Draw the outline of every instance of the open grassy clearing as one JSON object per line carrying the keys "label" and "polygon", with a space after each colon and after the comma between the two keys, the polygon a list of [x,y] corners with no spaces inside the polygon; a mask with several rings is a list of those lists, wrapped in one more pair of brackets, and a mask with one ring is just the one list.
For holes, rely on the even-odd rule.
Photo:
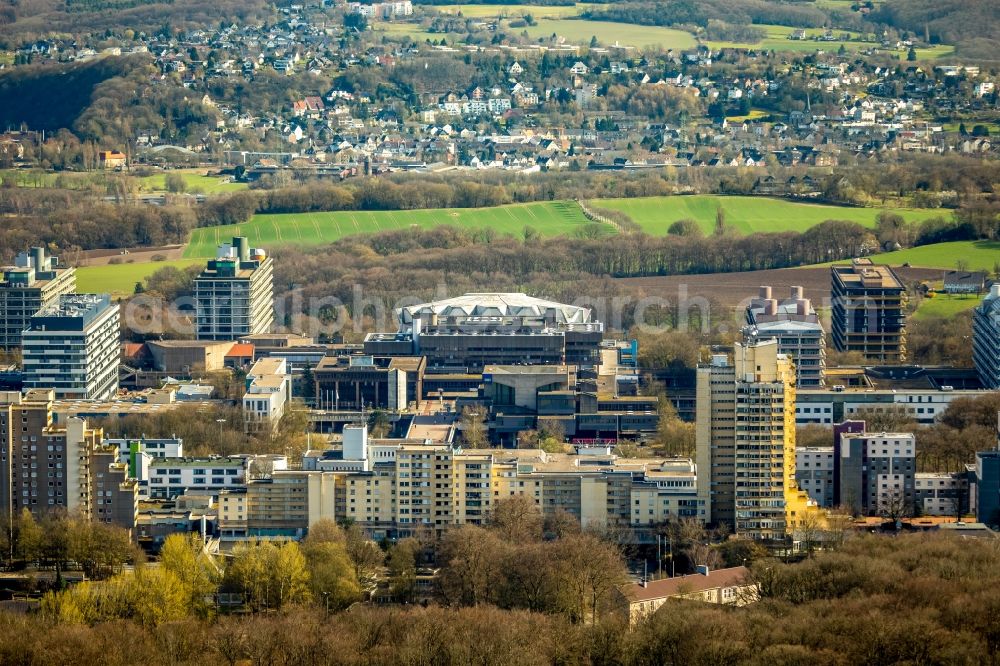
{"label": "open grassy clearing", "polygon": [[[351,211],[258,215],[246,224],[196,229],[183,256],[190,258],[214,256],[217,245],[237,235],[246,235],[252,244],[267,248],[285,245],[315,245],[329,243],[345,236],[417,227],[428,229],[443,225],[474,229],[490,229],[501,235],[521,236],[528,225],[546,236],[570,235],[583,226],[591,224],[584,216],[578,205],[572,202],[558,201],[473,209],[437,209],[394,211]],[[606,233],[613,233],[613,229],[609,226]]]}
{"label": "open grassy clearing", "polygon": [[[79,172],[49,172],[38,170],[16,169],[0,170],[0,180],[10,178],[21,187],[64,187],[69,189],[88,190],[105,188],[109,179],[114,177],[131,176],[127,173]],[[166,192],[166,178],[168,173],[178,175],[184,179],[187,192],[193,193],[216,194],[246,189],[247,184],[231,182],[228,177],[211,174],[204,169],[192,169],[158,173],[147,176],[135,176],[140,193]]]}
{"label": "open grassy clearing", "polygon": [[512,29],[517,32],[524,31],[533,39],[548,38],[555,34],[569,42],[580,44],[589,44],[593,36],[605,46],[616,44],[640,48],[655,47],[666,49],[684,49],[693,48],[696,44],[695,38],[688,32],[670,28],[654,26],[646,26],[604,21],[591,21],[579,19],[538,19],[536,25]]}
{"label": "open grassy clearing", "polygon": [[[501,22],[501,29],[507,32],[519,34],[526,32],[531,40],[548,39],[554,34],[570,43],[588,45],[594,36],[604,45],[618,44],[640,48],[655,47],[667,49],[691,49],[697,44],[694,36],[687,32],[670,28],[568,18],[541,18],[538,12],[531,12],[536,19],[535,25],[513,28],[506,22]],[[465,34],[453,33],[432,33],[415,23],[380,23],[373,28],[393,36],[405,36],[417,41],[431,40],[436,42],[442,39],[449,43],[453,43]],[[506,8],[509,16],[517,18],[516,11],[527,9],[526,5]],[[493,12],[484,18],[497,15],[497,6],[486,6]],[[548,9],[550,8],[532,7],[529,9]]]}
{"label": "open grassy clearing", "polygon": [[983,295],[949,295],[938,293],[932,298],[923,298],[913,316],[916,318],[951,317],[970,310],[981,303]]}
{"label": "open grassy clearing", "polygon": [[756,109],[752,109],[747,115],[731,116],[727,116],[726,119],[729,123],[734,123],[732,122],[741,123],[747,121],[752,121],[766,117],[771,113]]}
{"label": "open grassy clearing", "polygon": [[1000,241],[957,241],[940,243],[874,255],[872,260],[893,265],[901,265],[906,263],[912,266],[948,269],[956,269],[957,262],[964,261],[968,270],[978,270],[992,273],[995,267],[1000,261]]}
{"label": "open grassy clearing", "polygon": [[[599,199],[591,201],[595,206],[621,211],[628,215],[648,234],[663,235],[672,223],[681,219],[694,219],[705,233],[711,233],[715,225],[717,210],[721,207],[725,215],[725,222],[741,234],[775,231],[803,231],[826,220],[850,220],[870,227],[874,226],[881,209],[830,206],[759,197],[733,196],[694,195],[688,196],[650,197],[627,199]],[[920,209],[890,209],[910,221],[919,221],[937,216],[948,215],[947,211]]]}
{"label": "open grassy clearing", "polygon": [[943,123],[942,128],[947,132],[956,132],[960,131],[961,124],[965,124],[967,130],[970,134],[975,126],[980,125],[984,125],[989,132],[991,138],[1000,133],[1000,122],[992,120],[979,121],[977,120],[966,120],[953,122]]}
{"label": "open grassy clearing", "polygon": [[79,267],[76,272],[77,282],[77,291],[83,293],[109,293],[115,296],[122,296],[131,295],[134,291],[134,286],[159,269],[169,266],[184,268],[202,261],[194,259],[183,259],[170,261],[114,264],[99,266]]}
{"label": "open grassy clearing", "polygon": [[[205,172],[176,171],[171,173],[177,173],[183,177],[186,185],[187,191],[208,194],[224,193],[242,190],[247,188],[246,183],[233,182],[230,177],[209,174]],[[167,173],[140,177],[141,186],[144,190],[161,192],[166,190],[166,182]]]}

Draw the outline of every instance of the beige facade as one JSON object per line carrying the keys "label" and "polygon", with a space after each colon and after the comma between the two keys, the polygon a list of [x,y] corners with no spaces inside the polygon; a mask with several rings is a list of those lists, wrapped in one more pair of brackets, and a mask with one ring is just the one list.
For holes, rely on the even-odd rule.
{"label": "beige facade", "polygon": [[620,588],[617,600],[619,611],[628,618],[629,624],[633,626],[656,612],[670,600],[680,600],[732,606],[744,606],[758,599],[758,587],[748,580],[749,570],[741,566],[711,571],[705,568],[694,574],[628,585]]}
{"label": "beige facade", "polygon": [[246,488],[220,492],[220,527],[224,537],[300,535],[319,519],[350,520],[373,532],[409,533],[419,529],[443,530],[455,525],[483,524],[498,500],[519,495],[530,497],[544,515],[564,511],[578,518],[585,527],[602,528],[612,525],[648,526],[670,518],[704,516],[694,492],[694,464],[686,460],[617,460],[613,455],[580,457],[534,450],[463,450],[445,446],[414,444],[389,445],[371,444],[368,468],[346,465],[335,471],[310,470],[278,472],[266,479],[248,481]]}
{"label": "beige facade", "polygon": [[153,359],[153,365],[158,371],[174,374],[189,375],[193,372],[202,371],[207,372],[222,370],[225,366],[225,356],[233,345],[229,342],[219,342],[199,340],[165,340],[147,342],[147,346]]}
{"label": "beige facade", "polygon": [[135,526],[138,504],[138,483],[127,478],[127,467],[117,462],[118,449],[101,445],[103,430],[90,428],[84,419],[71,417],[62,425],[53,423],[52,405],[54,396],[52,391],[32,390],[23,396],[17,392],[0,394],[0,507],[6,515],[15,515],[25,508],[37,517],[53,509],[63,509],[87,518],[131,528]]}
{"label": "beige facade", "polygon": [[808,499],[798,490],[795,480],[795,404],[794,369],[788,357],[779,353],[777,341],[769,340],[747,345],[736,343],[732,362],[725,356],[714,356],[712,364],[698,368],[696,445],[698,468],[706,472],[698,487],[699,497],[708,508],[707,521],[717,524],[725,523],[738,534],[764,540],[784,538],[800,520],[809,507]]}

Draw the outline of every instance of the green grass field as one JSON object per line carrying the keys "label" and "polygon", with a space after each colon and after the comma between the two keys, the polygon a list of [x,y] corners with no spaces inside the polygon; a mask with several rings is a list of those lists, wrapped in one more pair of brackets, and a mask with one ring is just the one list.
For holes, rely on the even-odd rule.
{"label": "green grass field", "polygon": [[[193,172],[189,171],[174,171],[183,177],[188,191],[209,194],[225,193],[247,189],[246,183],[230,182],[229,178],[216,175],[210,175],[204,171]],[[159,192],[166,191],[166,173],[140,177],[139,179],[142,190]]]}
{"label": "green grass field", "polygon": [[896,266],[907,263],[912,266],[948,269],[955,269],[958,261],[965,261],[968,269],[984,271],[992,273],[1000,258],[1000,241],[957,241],[934,244],[874,255],[872,260]]}
{"label": "green grass field", "polygon": [[[628,215],[649,235],[663,235],[673,222],[687,218],[697,221],[706,234],[714,230],[717,209],[721,206],[725,214],[726,223],[742,234],[773,231],[803,231],[826,220],[833,219],[854,221],[870,227],[874,225],[880,209],[829,206],[760,197],[695,195],[691,196],[651,197],[628,199],[598,199],[590,202],[597,206],[620,211]],[[948,213],[937,210],[891,209],[909,221],[919,221]]]}
{"label": "green grass field", "polygon": [[952,317],[960,313],[965,312],[979,305],[982,300],[982,295],[958,295],[952,296],[939,293],[932,298],[923,298],[913,316],[918,319],[937,317]]}
{"label": "green grass field", "polygon": [[79,267],[76,272],[77,282],[77,291],[81,293],[109,293],[115,296],[125,296],[133,293],[135,284],[160,269],[169,266],[181,268],[200,263],[198,259],[183,259],[170,261],[114,264],[99,266]]}
{"label": "green grass field", "polygon": [[605,46],[616,44],[640,48],[655,47],[666,49],[684,49],[693,48],[696,44],[695,38],[688,32],[669,28],[653,26],[645,26],[603,21],[591,21],[579,19],[538,19],[535,25],[513,30],[519,32],[523,30],[533,39],[549,38],[553,33],[571,43],[588,44],[593,36]]}
{"label": "green grass field", "polygon": [[[86,190],[100,190],[106,187],[107,180],[111,177],[129,176],[129,174],[108,174],[99,171],[91,172],[44,172],[40,170],[8,169],[0,171],[0,179],[12,178],[20,187],[52,187],[61,186],[69,189]],[[198,170],[178,170],[170,172],[179,175],[184,179],[187,191],[192,193],[217,194],[247,189],[245,183],[228,182],[228,178],[210,174],[204,169]],[[140,193],[166,192],[166,173],[158,173],[147,176],[134,176]]]}
{"label": "green grass field", "polygon": [[[246,224],[196,229],[183,256],[190,258],[214,256],[217,245],[237,235],[247,235],[252,245],[268,248],[284,245],[314,245],[328,243],[349,235],[404,229],[415,226],[428,229],[447,224],[467,228],[489,228],[502,235],[521,236],[525,227],[529,225],[545,236],[568,235],[589,223],[576,203],[562,201],[511,205],[477,209],[438,209],[395,211],[356,211],[258,215]],[[609,226],[608,233],[614,233]]]}
{"label": "green grass field", "polygon": [[[593,36],[604,45],[617,44],[641,48],[686,49],[697,45],[694,36],[687,32],[670,28],[568,18],[541,18],[536,9],[570,9],[574,8],[526,7],[505,7],[508,16],[516,18],[522,9],[530,9],[536,20],[535,25],[513,28],[502,22],[502,30],[519,34],[526,32],[531,39],[548,39],[554,34],[570,43],[588,45]],[[417,41],[445,39],[450,44],[465,33],[430,33],[417,23],[378,23],[373,29],[394,36],[405,36]],[[498,6],[483,6],[483,11],[477,11],[475,15],[485,17],[498,15]]]}

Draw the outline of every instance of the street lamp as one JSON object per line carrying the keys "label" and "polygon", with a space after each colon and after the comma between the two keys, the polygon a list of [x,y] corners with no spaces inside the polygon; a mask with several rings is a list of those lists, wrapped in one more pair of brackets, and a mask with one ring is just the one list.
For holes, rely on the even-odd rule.
{"label": "street lamp", "polygon": [[223,424],[226,422],[226,418],[220,418],[215,420],[219,425],[219,430],[218,443],[220,446],[223,434]]}
{"label": "street lamp", "polygon": [[325,613],[328,617],[329,613],[329,592],[323,591],[321,593],[324,599],[325,609]]}

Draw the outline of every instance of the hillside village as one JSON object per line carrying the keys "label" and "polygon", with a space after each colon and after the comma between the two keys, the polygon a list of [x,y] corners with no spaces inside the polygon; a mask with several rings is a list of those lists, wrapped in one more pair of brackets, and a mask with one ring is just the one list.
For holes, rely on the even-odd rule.
{"label": "hillside village", "polygon": [[[630,47],[508,43],[449,46],[411,40],[379,40],[331,18],[322,8],[291,5],[272,23],[250,26],[233,23],[209,30],[133,35],[99,43],[64,39],[42,39],[18,49],[15,63],[82,62],[105,58],[134,57],[151,64],[145,81],[151,87],[180,87],[199,122],[170,127],[135,127],[127,145],[108,146],[132,155],[131,164],[185,162],[220,163],[244,169],[249,180],[286,169],[338,178],[385,171],[502,170],[524,173],[562,169],[650,169],[725,166],[834,166],[910,152],[982,155],[996,151],[987,124],[945,124],[934,120],[943,115],[975,117],[997,113],[997,94],[992,77],[977,66],[895,61],[870,48],[871,57],[841,49],[799,55],[762,50],[713,50],[705,46],[647,54]],[[463,73],[473,71],[472,84],[456,87],[446,74],[451,62]],[[408,17],[414,10],[408,3],[397,3],[378,19]],[[262,104],[245,91],[260,83],[277,92]],[[29,139],[11,132],[0,140],[10,145]]]}

